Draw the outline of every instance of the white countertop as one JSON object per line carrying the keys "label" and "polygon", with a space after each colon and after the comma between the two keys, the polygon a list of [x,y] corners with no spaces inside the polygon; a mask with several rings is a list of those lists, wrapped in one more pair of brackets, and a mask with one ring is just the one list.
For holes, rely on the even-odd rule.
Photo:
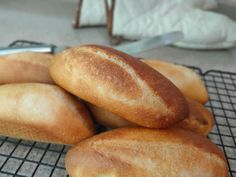
{"label": "white countertop", "polygon": [[[32,40],[34,41],[50,43],[57,45],[63,45],[74,46],[87,43],[95,43],[109,45],[109,39],[105,28],[84,28],[76,30],[72,28],[72,23],[74,20],[77,3],[77,0],[43,0],[39,1],[35,0],[23,0],[19,1],[15,0],[8,1],[4,0],[0,0],[0,19],[1,23],[0,30],[1,37],[0,46],[4,47],[15,40],[20,39]],[[189,50],[167,46],[147,51],[137,55],[138,57],[149,58],[154,58],[166,60],[182,64],[200,67],[204,71],[211,69],[222,70],[236,72],[236,48],[227,50],[213,51],[205,51]],[[227,13],[231,7],[222,4],[217,11],[221,11],[227,14]],[[236,15],[231,11],[227,15],[231,15],[234,20]]]}

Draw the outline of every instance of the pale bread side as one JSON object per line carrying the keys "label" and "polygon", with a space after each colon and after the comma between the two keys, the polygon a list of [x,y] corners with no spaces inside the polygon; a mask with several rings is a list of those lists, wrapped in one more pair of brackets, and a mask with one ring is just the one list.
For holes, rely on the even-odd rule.
{"label": "pale bread side", "polygon": [[0,84],[17,83],[26,83],[31,82],[31,83],[35,82],[44,83],[50,83],[50,84],[54,83],[49,73],[49,66],[50,66],[53,55],[41,53],[31,52],[22,52],[24,53],[20,53],[3,56],[0,57]]}
{"label": "pale bread side", "polygon": [[8,136],[18,138],[52,143],[65,144],[74,144],[85,138],[92,136],[95,133],[92,121],[86,109],[76,98],[57,86],[46,84],[26,83],[28,84],[8,84],[0,86],[0,135]]}
{"label": "pale bread side", "polygon": [[205,104],[208,100],[208,94],[203,82],[198,74],[189,68],[179,65],[164,61],[160,60],[144,59],[142,61],[156,70],[162,74],[178,87],[183,94],[189,98],[197,101],[203,104]]}

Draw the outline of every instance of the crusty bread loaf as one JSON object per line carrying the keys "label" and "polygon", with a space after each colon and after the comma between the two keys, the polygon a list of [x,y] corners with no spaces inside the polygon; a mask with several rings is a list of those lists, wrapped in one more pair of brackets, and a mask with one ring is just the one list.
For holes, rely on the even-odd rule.
{"label": "crusty bread loaf", "polygon": [[70,176],[71,177],[168,177],[227,177],[228,173],[227,164],[224,156],[221,150],[215,145],[203,136],[197,134],[182,130],[173,129],[159,130],[144,128],[121,128],[104,133],[85,140],[74,146],[68,153],[65,160],[66,168]]}
{"label": "crusty bread loaf", "polygon": [[[204,106],[194,100],[188,99],[187,100],[189,108],[189,116],[183,120],[172,126],[177,127],[183,129],[188,130],[205,135],[207,135],[212,129],[214,124],[214,120],[213,116]],[[139,125],[132,123],[127,120],[116,115],[102,108],[100,108],[92,104],[87,103],[87,105],[93,116],[96,121],[97,122],[102,125],[109,128],[130,127],[134,127]]]}
{"label": "crusty bread loaf", "polygon": [[205,108],[204,106],[197,102],[193,100],[188,99],[189,111],[189,116],[185,119],[182,121],[174,125],[176,127],[191,131],[205,135],[209,135],[207,134],[212,130],[214,123],[214,119],[212,113]]}
{"label": "crusty bread loaf", "polygon": [[129,121],[104,109],[96,106],[92,104],[88,103],[86,103],[86,104],[92,115],[95,121],[99,124],[104,126],[108,128],[112,128],[129,127],[134,127],[138,125],[134,123],[132,123]]}
{"label": "crusty bread loaf", "polygon": [[46,84],[26,83],[28,84],[8,84],[0,86],[0,135],[45,142],[64,144],[73,144],[78,142],[83,139],[93,135],[95,133],[92,122],[88,113],[82,104],[80,104],[76,98],[57,86]]}
{"label": "crusty bread loaf", "polygon": [[208,94],[203,82],[199,76],[192,70],[186,67],[179,65],[178,65],[164,61],[158,60],[144,59],[143,62],[152,67],[156,70],[162,74],[175,84],[185,96],[186,96],[203,104],[207,102],[208,100]]}
{"label": "crusty bread loaf", "polygon": [[33,82],[48,83],[54,83],[49,73],[48,69],[50,64],[53,57],[52,55],[48,54],[28,52],[22,52],[24,53],[20,53],[3,56],[0,57],[0,84],[15,83]]}
{"label": "crusty bread loaf", "polygon": [[56,55],[50,67],[50,74],[56,83],[71,93],[89,102],[125,118],[130,121],[145,127],[162,128],[170,126],[186,117],[188,114],[188,107],[185,99],[181,92],[170,81],[153,69],[142,62],[129,55],[108,47],[93,45],[88,45],[66,50],[61,53]]}

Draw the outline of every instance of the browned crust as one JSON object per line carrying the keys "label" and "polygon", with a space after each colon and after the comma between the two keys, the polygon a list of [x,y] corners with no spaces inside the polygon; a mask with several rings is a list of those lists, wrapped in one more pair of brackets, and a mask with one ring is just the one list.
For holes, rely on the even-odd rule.
{"label": "browned crust", "polygon": [[143,59],[142,61],[146,64],[150,66],[162,74],[178,87],[183,94],[189,98],[197,101],[203,104],[205,104],[208,100],[208,94],[205,86],[199,75],[189,68],[179,65],[160,60],[148,59]]}
{"label": "browned crust", "polygon": [[49,73],[49,69],[48,69],[51,63],[53,56],[49,54],[36,53],[30,52],[25,52],[23,53],[13,54],[1,57],[0,58],[0,84],[15,83],[33,82],[48,83],[54,83]]}
{"label": "browned crust", "polygon": [[[183,120],[172,126],[174,127],[183,129],[206,135],[212,130],[214,123],[214,119],[212,113],[205,108],[204,106],[194,100],[188,99],[187,100],[189,108],[189,116]],[[127,120],[116,115],[104,109],[91,104],[87,104],[89,109],[91,112],[94,118],[98,123],[102,125],[110,128],[129,127],[135,127],[139,125],[132,123]]]}
{"label": "browned crust", "polygon": [[228,173],[226,160],[222,151],[215,145],[206,138],[200,135],[187,131],[175,129],[158,130],[143,128],[121,128],[104,133],[83,141],[72,148],[68,153],[65,160],[67,169],[70,176],[75,177],[95,177],[96,175],[100,175],[118,177],[128,176],[137,177],[142,176],[151,177],[158,175],[173,177],[180,176],[184,174],[190,176],[201,177],[206,174],[210,177],[227,177]]}
{"label": "browned crust", "polygon": [[94,135],[95,131],[90,116],[85,108],[77,99],[60,88],[56,86],[45,84],[27,83],[29,84],[8,84],[0,86],[0,97],[2,110],[0,107],[0,133],[1,135],[31,140],[62,144],[73,144],[77,143],[81,140]]}
{"label": "browned crust", "polygon": [[[182,98],[182,94],[180,92],[179,93],[177,88],[158,72],[145,65],[141,62],[129,55],[111,48],[103,46],[93,45],[88,46],[84,46],[84,47],[88,47],[93,49],[96,50],[102,49],[102,52],[106,53],[109,56],[113,58],[117,58],[117,59],[122,61],[132,67],[142,80],[155,91],[157,97],[161,95],[161,100],[162,98],[167,105],[167,107],[175,108],[176,104],[176,103],[182,106],[186,106],[187,108],[186,104]],[[156,78],[158,82],[155,81]],[[176,110],[177,112],[180,110]]]}
{"label": "browned crust", "polygon": [[[87,45],[67,50],[56,56],[50,68],[51,75],[57,84],[73,94],[80,97],[85,100],[98,106],[106,109],[130,121],[146,127],[161,128],[167,127],[181,120],[188,115],[188,107],[186,101],[180,91],[169,81],[155,70],[134,58],[133,57],[121,52],[107,47],[95,45]],[[150,92],[155,95],[150,99],[143,95]],[[163,103],[163,105],[153,104],[152,99],[157,100]],[[137,83],[132,83],[138,79],[142,81],[144,85],[137,85]],[[102,95],[99,91],[99,86],[103,86]],[[135,100],[136,98],[137,102],[131,104],[130,102]],[[127,99],[121,102],[121,98]],[[103,59],[107,57],[109,59]],[[148,88],[144,91],[142,90]]]}
{"label": "browned crust", "polygon": [[105,110],[106,109],[101,108],[89,103],[86,103],[93,117],[96,121],[99,124],[105,126],[109,128],[117,128],[126,127],[130,127],[139,126],[136,124],[132,123],[127,120],[116,115],[110,112]]}
{"label": "browned crust", "polygon": [[189,114],[188,118],[187,118],[173,126],[180,128],[187,130],[188,130],[205,135],[209,135],[207,134],[212,130],[214,123],[214,119],[212,113],[205,108],[204,106],[194,100],[188,99],[189,111],[190,109]]}

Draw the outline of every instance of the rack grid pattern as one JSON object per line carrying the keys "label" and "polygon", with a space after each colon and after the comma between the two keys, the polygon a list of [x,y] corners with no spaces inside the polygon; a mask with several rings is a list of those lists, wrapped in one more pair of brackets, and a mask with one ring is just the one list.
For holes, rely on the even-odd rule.
{"label": "rack grid pattern", "polygon": [[207,106],[211,111],[214,115],[215,119],[215,124],[214,128],[211,132],[208,137],[223,150],[227,158],[228,163],[229,167],[229,171],[230,177],[236,177],[236,74],[227,72],[215,71],[209,71],[204,74],[204,80],[210,96],[210,100],[207,104]]}
{"label": "rack grid pattern", "polygon": [[[0,176],[3,177],[55,177],[68,177],[66,170],[65,171],[64,158],[66,153],[70,147],[61,145],[49,144],[22,140],[6,137],[0,137]],[[229,177],[236,177],[236,73],[225,72],[213,70],[208,71],[204,73],[198,68],[194,67],[189,67],[196,71],[203,79],[208,90],[209,96],[209,102],[205,105],[213,114],[215,118],[215,125],[208,137],[212,141],[225,153],[229,167]],[[28,41],[16,41],[9,46],[24,45],[39,45],[42,43],[32,43]]]}
{"label": "rack grid pattern", "polygon": [[64,160],[65,154],[68,150],[69,146],[56,145],[52,144],[41,143],[16,139],[5,137],[0,137],[0,177],[6,177],[14,176],[21,177],[31,176],[40,177],[45,177],[49,176],[54,177],[63,177],[67,176],[67,174],[64,165]]}

